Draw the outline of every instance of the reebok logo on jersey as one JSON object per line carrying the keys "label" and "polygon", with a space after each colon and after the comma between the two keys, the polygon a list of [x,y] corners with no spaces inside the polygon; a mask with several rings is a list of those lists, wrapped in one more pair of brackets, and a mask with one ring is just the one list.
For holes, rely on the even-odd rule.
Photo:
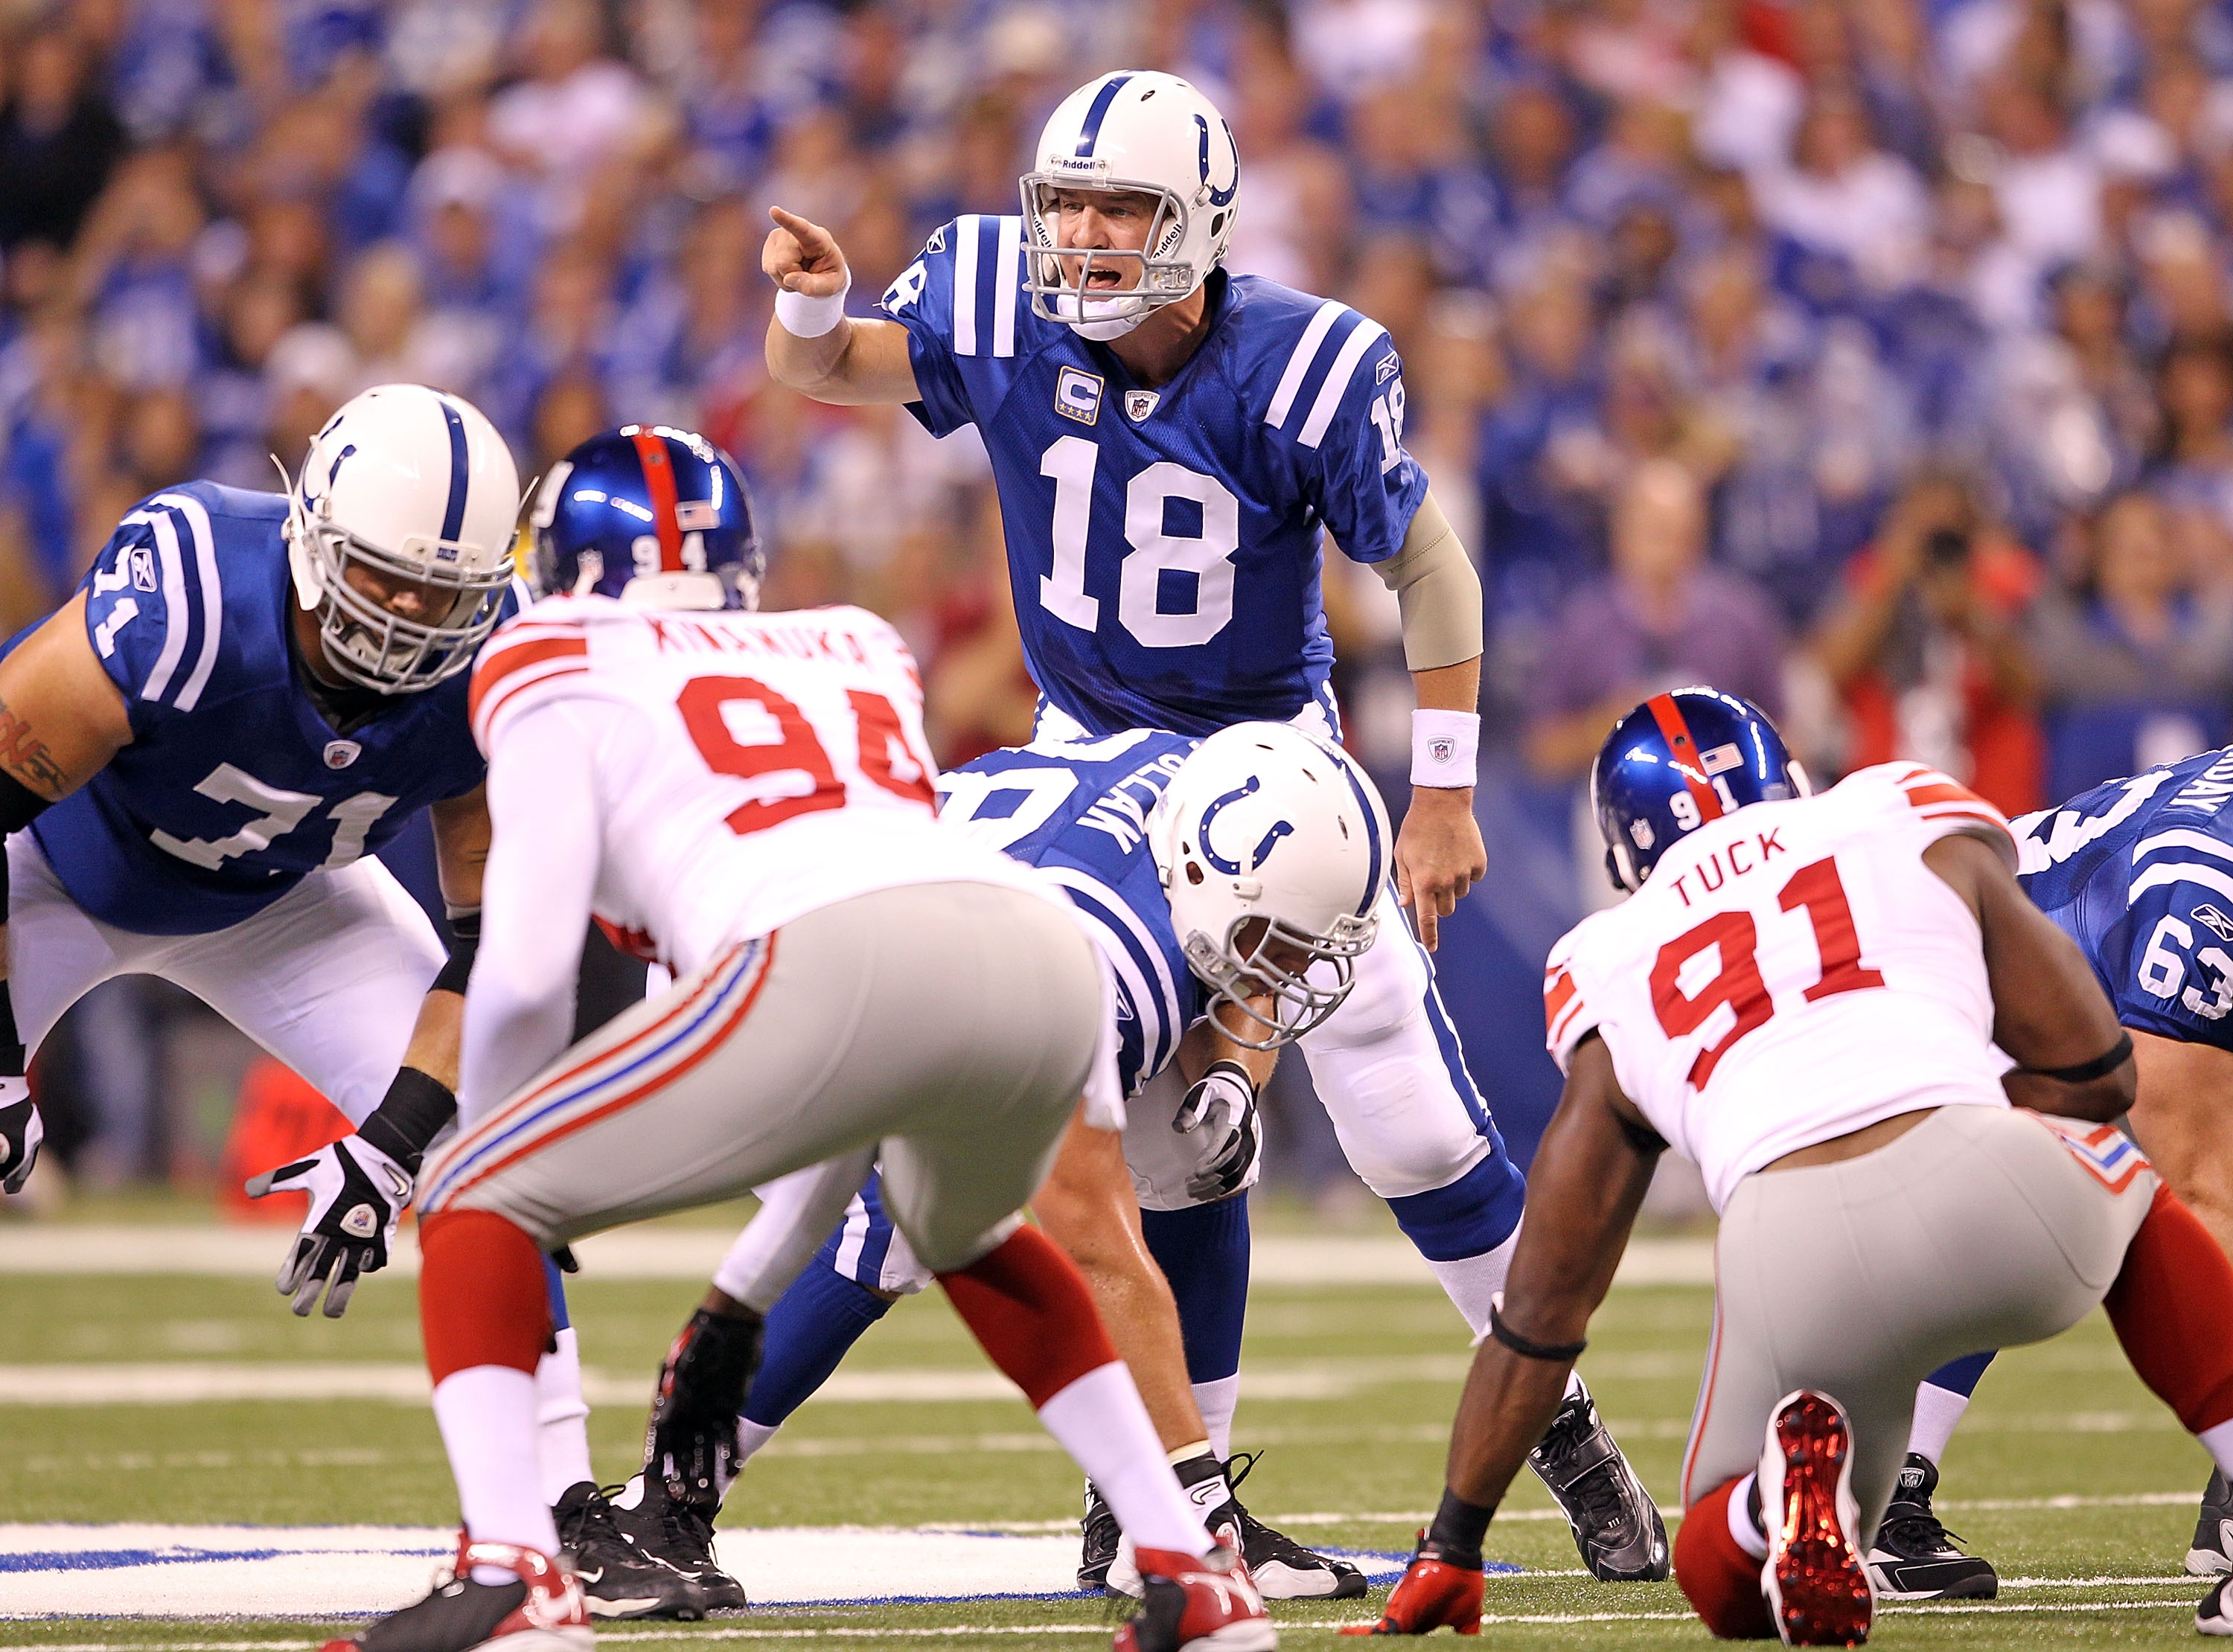
{"label": "reebok logo on jersey", "polygon": [[2205,902],[2197,905],[2193,909],[2192,914],[2196,920],[2204,924],[2222,940],[2233,942],[2233,920],[2214,906]]}
{"label": "reebok logo on jersey", "polygon": [[158,586],[153,550],[145,545],[133,548],[129,559],[131,580],[134,587],[141,591],[153,592]]}
{"label": "reebok logo on jersey", "polygon": [[1054,400],[1055,411],[1065,417],[1089,426],[1095,424],[1104,390],[1104,381],[1101,377],[1074,367],[1064,367],[1058,374]]}
{"label": "reebok logo on jersey", "polygon": [[1376,367],[1374,381],[1376,386],[1385,381],[1395,375],[1399,369],[1398,356],[1392,351],[1381,359]]}

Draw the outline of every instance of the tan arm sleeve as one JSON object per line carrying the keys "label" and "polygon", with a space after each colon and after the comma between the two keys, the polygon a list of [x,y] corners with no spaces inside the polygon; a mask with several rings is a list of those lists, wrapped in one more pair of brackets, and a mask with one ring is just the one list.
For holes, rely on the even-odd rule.
{"label": "tan arm sleeve", "polygon": [[1482,586],[1465,549],[1430,491],[1415,515],[1402,548],[1395,556],[1371,566],[1398,598],[1406,665],[1412,673],[1437,669],[1474,660],[1483,653]]}

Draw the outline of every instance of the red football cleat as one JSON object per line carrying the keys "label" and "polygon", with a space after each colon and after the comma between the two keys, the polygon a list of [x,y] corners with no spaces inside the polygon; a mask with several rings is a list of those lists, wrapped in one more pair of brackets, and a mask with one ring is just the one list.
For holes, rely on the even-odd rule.
{"label": "red football cleat", "polygon": [[[377,1621],[357,1637],[329,1641],[321,1652],[470,1652],[471,1649],[498,1645],[503,1652],[592,1652],[594,1634],[580,1584],[561,1564],[538,1551],[509,1544],[472,1541],[463,1532],[450,1575],[420,1601]],[[513,1575],[502,1584],[484,1584],[471,1576],[476,1566],[502,1568]]]}
{"label": "red football cleat", "polygon": [[1344,1626],[1339,1632],[1345,1636],[1417,1636],[1447,1625],[1462,1636],[1479,1636],[1484,1595],[1484,1574],[1481,1567],[1455,1564],[1429,1545],[1422,1531],[1414,1558],[1392,1591],[1384,1613],[1376,1626]]}
{"label": "red football cleat", "polygon": [[[1142,1607],[1115,1636],[1112,1652],[1180,1652],[1180,1649],[1196,1649],[1200,1652],[1272,1652],[1278,1645],[1276,1632],[1235,1545],[1222,1540],[1207,1557],[1198,1558],[1180,1552],[1140,1548],[1133,1555],[1144,1587]],[[1229,1525],[1219,1533],[1221,1539],[1238,1535]]]}
{"label": "red football cleat", "polygon": [[1849,1421],[1838,1402],[1826,1395],[1802,1389],[1786,1396],[1772,1411],[1758,1477],[1760,1504],[1770,1549],[1761,1578],[1771,1615],[1785,1645],[1852,1646],[1865,1643],[1872,1621],[1873,1597],[1851,1481],[1852,1444]]}

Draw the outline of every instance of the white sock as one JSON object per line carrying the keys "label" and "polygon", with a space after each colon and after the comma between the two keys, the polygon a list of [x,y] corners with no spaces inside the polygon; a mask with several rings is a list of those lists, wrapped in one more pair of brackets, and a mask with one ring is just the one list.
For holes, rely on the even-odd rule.
{"label": "white sock", "polygon": [[1121,1362],[1112,1362],[1079,1377],[1051,1398],[1038,1412],[1041,1421],[1100,1490],[1123,1531],[1136,1546],[1170,1551],[1198,1557],[1208,1554],[1211,1544],[1200,1516],[1178,1483],[1129,1372]]}
{"label": "white sock", "polygon": [[1212,1450],[1221,1462],[1230,1457],[1233,1419],[1237,1407],[1240,1380],[1237,1373],[1230,1377],[1192,1384],[1192,1390],[1203,1420]]}
{"label": "white sock", "polygon": [[[457,1484],[464,1525],[472,1539],[518,1545],[552,1557],[559,1551],[557,1536],[549,1503],[541,1496],[537,1435],[535,1379],[531,1374],[506,1366],[485,1365],[455,1371],[435,1387],[433,1397],[434,1413]],[[479,1582],[508,1581],[510,1573],[475,1568]]]}
{"label": "white sock", "polygon": [[1768,1558],[1768,1545],[1766,1537],[1755,1524],[1750,1513],[1750,1504],[1756,1480],[1756,1473],[1748,1473],[1732,1490],[1727,1506],[1727,1525],[1732,1538],[1747,1554],[1763,1561]]}
{"label": "white sock", "polygon": [[761,1425],[740,1415],[739,1421],[739,1451],[734,1466],[739,1473],[754,1455],[775,1436],[781,1425]]}
{"label": "white sock", "polygon": [[1925,1382],[1917,1386],[1907,1450],[1928,1459],[1934,1466],[1940,1461],[1950,1439],[1970,1402],[1969,1396]]}
{"label": "white sock", "polygon": [[1466,1320],[1476,1340],[1488,1332],[1491,1299],[1502,1291],[1517,1244],[1517,1229],[1503,1243],[1489,1251],[1455,1260],[1427,1262],[1448,1296]]}
{"label": "white sock", "polygon": [[584,1481],[595,1481],[585,1424],[590,1410],[583,1395],[577,1333],[570,1326],[555,1333],[556,1350],[542,1356],[534,1376],[539,1483],[545,1503],[555,1505],[565,1491]]}
{"label": "white sock", "polygon": [[2220,1471],[2233,1480],[2233,1421],[2227,1421],[2204,1431],[2197,1437],[2211,1454]]}

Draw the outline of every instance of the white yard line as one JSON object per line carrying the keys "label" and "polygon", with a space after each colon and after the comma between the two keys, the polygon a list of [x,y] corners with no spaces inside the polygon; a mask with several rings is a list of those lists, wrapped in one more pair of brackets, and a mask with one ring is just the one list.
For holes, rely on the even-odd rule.
{"label": "white yard line", "polygon": [[[166,1275],[268,1278],[275,1273],[289,1234],[282,1226],[55,1225],[0,1226],[0,1275]],[[1435,1285],[1433,1275],[1409,1242],[1395,1235],[1322,1236],[1258,1235],[1252,1247],[1252,1280],[1267,1285]],[[734,1235],[719,1228],[628,1228],[582,1240],[574,1247],[588,1278],[705,1280],[726,1252]],[[1711,1285],[1711,1242],[1702,1239],[1643,1239],[1631,1243],[1615,1283],[1624,1285]],[[420,1261],[414,1231],[401,1234],[389,1269],[404,1276],[416,1275]]]}

